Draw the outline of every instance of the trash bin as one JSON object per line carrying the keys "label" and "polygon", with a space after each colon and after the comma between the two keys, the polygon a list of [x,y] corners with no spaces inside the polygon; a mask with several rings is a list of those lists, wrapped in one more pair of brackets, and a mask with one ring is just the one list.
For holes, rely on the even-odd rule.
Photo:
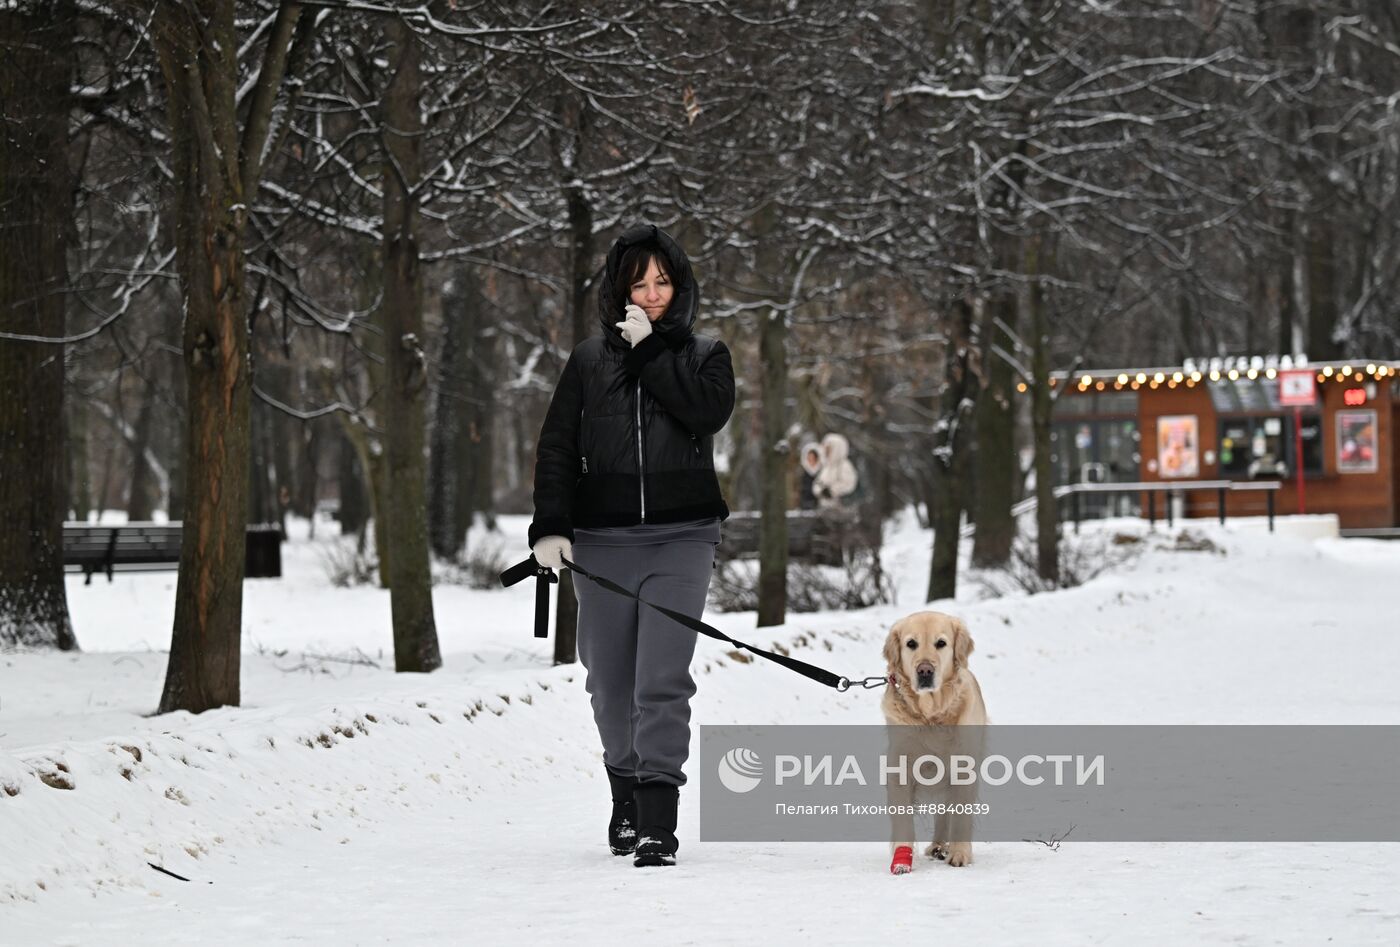
{"label": "trash bin", "polygon": [[282,574],[280,547],[283,537],[281,527],[275,523],[268,524],[252,524],[247,527],[246,534],[245,578],[280,578]]}

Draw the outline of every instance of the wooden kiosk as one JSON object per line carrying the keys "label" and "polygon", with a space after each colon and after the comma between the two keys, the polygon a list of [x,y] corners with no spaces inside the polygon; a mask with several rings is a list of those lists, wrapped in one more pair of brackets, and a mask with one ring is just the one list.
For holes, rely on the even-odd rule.
{"label": "wooden kiosk", "polygon": [[[1400,362],[1357,359],[1319,363],[1285,356],[1280,358],[1213,359],[1170,367],[1102,369],[1052,375],[1051,385],[1061,389],[1054,411],[1053,464],[1058,484],[1280,480],[1276,511],[1282,515],[1299,512],[1298,472],[1302,470],[1302,512],[1337,514],[1341,528],[1351,531],[1395,529],[1400,522]],[[1187,517],[1218,516],[1221,491],[1182,491],[1179,513]],[[1097,498],[1097,515],[1140,515],[1144,501],[1135,494]],[[1260,492],[1232,491],[1229,495],[1230,516],[1263,514],[1264,498]]]}

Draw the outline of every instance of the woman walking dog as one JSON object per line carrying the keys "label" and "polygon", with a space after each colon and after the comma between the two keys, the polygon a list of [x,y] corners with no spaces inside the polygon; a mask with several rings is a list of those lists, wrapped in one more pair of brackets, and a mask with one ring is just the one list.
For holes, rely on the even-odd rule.
{"label": "woman walking dog", "polygon": [[[637,225],[624,232],[609,250],[598,296],[603,335],[588,338],[572,351],[556,388],[538,440],[530,543],[537,562],[559,570],[566,559],[654,603],[698,618],[703,613],[722,521],[728,514],[713,466],[713,436],[728,420],[735,401],[735,386],[730,354],[723,342],[693,334],[700,294],[684,250],[664,231],[652,225]],[[612,793],[609,843],[614,855],[633,853],[637,867],[675,864],[678,794],[689,749],[689,700],[696,688],[689,671],[697,634],[653,610],[577,577],[574,584],[579,604],[577,640]]]}

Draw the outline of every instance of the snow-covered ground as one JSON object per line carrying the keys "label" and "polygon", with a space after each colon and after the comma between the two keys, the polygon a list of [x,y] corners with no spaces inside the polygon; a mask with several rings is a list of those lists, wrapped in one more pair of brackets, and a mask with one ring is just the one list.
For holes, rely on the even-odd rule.
{"label": "snow-covered ground", "polygon": [[[549,667],[549,644],[531,638],[532,589],[435,588],[437,620],[446,666],[434,675],[393,675],[387,592],[332,587],[323,568],[325,534],[310,542],[301,530],[283,549],[287,578],[247,583],[242,708],[150,718],[160,692],[173,608],[174,573],[129,574],[68,587],[82,654],[0,654],[0,944],[545,943],[565,936],[578,943],[899,942],[1400,944],[1400,844],[1243,844],[978,844],[976,864],[961,870],[919,859],[912,876],[891,877],[885,844],[699,844],[695,800],[682,791],[680,865],[642,872],[606,852],[607,789],[579,667]],[[1128,520],[1093,526],[1085,537],[1145,536],[1143,554],[1075,590],[981,600],[974,580],[945,609],[966,617],[978,645],[972,662],[996,723],[1400,723],[1400,638],[1394,633],[1400,544],[1326,538],[1328,522],[1313,518],[1268,535],[1251,522],[1188,525],[1218,551],[1179,551],[1173,533]],[[880,645],[892,620],[923,606],[930,538],[906,516],[885,549],[900,601],[867,611],[793,615],[785,627],[754,632],[752,614],[707,615],[712,624],[755,644],[785,643],[798,655],[853,677],[881,673]],[[718,642],[700,641],[693,723],[879,723],[878,691],[838,694],[767,663],[736,663]],[[524,520],[504,518],[504,549],[524,553]]]}

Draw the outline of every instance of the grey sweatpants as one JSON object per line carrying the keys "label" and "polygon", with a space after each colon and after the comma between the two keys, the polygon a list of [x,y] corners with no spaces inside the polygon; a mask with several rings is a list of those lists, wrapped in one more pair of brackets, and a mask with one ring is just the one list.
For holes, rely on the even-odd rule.
{"label": "grey sweatpants", "polygon": [[[682,766],[690,754],[689,699],[697,690],[689,669],[698,634],[636,601],[601,588],[583,576],[572,577],[579,606],[577,632],[578,655],[587,672],[586,686],[603,746],[605,765],[619,776],[684,785]],[[575,543],[573,560],[590,572],[613,581],[649,601],[697,618],[703,613],[713,566],[715,546],[708,542],[683,540],[663,543],[614,546]]]}

